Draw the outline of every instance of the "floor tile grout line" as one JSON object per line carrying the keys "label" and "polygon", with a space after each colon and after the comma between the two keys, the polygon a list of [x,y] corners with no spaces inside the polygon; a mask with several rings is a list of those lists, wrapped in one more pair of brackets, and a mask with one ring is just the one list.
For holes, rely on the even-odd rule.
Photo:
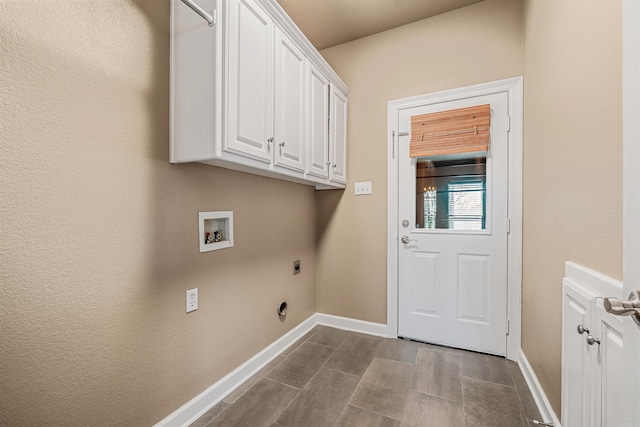
{"label": "floor tile grout line", "polygon": [[[397,421],[402,422],[402,419],[400,418],[396,418],[392,416],[373,411],[362,407],[355,404],[350,404],[350,403],[346,406],[352,406],[377,415],[387,418],[392,419]],[[404,408],[403,411],[404,413]]]}
{"label": "floor tile grout line", "polygon": [[307,382],[303,388],[303,390],[305,389],[307,385],[311,383],[311,382],[325,366],[328,360],[334,355],[337,350],[338,349],[336,349],[332,347],[328,347],[331,348],[335,351],[329,355],[325,361],[312,376]]}
{"label": "floor tile grout line", "polygon": [[310,338],[317,334],[317,331],[298,347],[303,345],[304,343],[308,342],[315,344],[321,345],[325,347],[333,349],[333,352],[329,355],[325,361],[314,374],[305,384],[304,386],[299,392],[275,419],[272,424],[275,424],[281,415],[285,412],[288,407],[292,405],[294,401],[300,397],[302,393],[306,388],[326,365],[329,359],[337,352],[338,348],[333,347],[310,341]]}
{"label": "floor tile grout line", "polygon": [[[268,377],[266,376],[284,361],[282,360],[279,362],[266,372],[262,376],[261,378],[257,380],[254,384],[238,396],[235,398],[233,402],[226,402],[229,405],[235,403],[239,398],[243,396],[258,382],[262,379]],[[252,379],[252,378],[259,373],[256,373],[244,381],[224,398],[221,402],[225,402],[225,398],[232,394],[243,385]],[[280,357],[286,360],[286,356],[277,355],[272,361]]]}
{"label": "floor tile grout line", "polygon": [[466,379],[470,379],[480,381],[487,383],[495,384],[496,385],[508,387],[516,389],[517,393],[517,389],[514,384],[510,385],[506,384],[484,379],[468,376],[463,374],[462,377],[464,381],[465,377]]}
{"label": "floor tile grout line", "polygon": [[283,410],[278,413],[273,420],[270,425],[274,425],[278,420],[293,403],[295,401],[301,396],[302,392],[305,389],[300,389],[299,391],[287,405]]}
{"label": "floor tile grout line", "polygon": [[412,388],[409,388],[409,391],[412,391],[423,395],[440,399],[455,403],[463,404],[464,398],[460,401],[455,400],[429,393]]}
{"label": "floor tile grout line", "polygon": [[340,369],[333,368],[326,366],[326,362],[322,367],[327,369],[347,375],[359,378],[361,379],[363,377],[356,374],[351,373],[339,370]]}
{"label": "floor tile grout line", "polygon": [[520,391],[517,386],[515,386],[516,382],[513,373],[509,369],[509,373],[511,377],[520,403],[520,407],[521,413],[524,418],[527,422],[527,425],[529,425],[529,420],[530,420],[527,414],[525,409],[523,400]]}

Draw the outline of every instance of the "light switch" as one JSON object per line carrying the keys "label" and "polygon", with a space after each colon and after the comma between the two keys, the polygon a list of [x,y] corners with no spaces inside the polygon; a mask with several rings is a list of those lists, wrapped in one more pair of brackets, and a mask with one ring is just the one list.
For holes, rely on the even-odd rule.
{"label": "light switch", "polygon": [[372,184],[369,180],[369,182],[359,182],[355,183],[355,195],[363,195],[372,194]]}

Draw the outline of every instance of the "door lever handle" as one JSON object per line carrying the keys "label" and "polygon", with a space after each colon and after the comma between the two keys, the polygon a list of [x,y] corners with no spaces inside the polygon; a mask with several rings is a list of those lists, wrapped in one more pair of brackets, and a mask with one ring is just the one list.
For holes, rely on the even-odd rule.
{"label": "door lever handle", "polygon": [[620,316],[625,316],[630,315],[637,324],[640,325],[640,290],[635,290],[629,294],[629,300],[620,300],[620,299],[611,297],[605,298],[603,303],[605,311],[612,314]]}
{"label": "door lever handle", "polygon": [[404,244],[409,244],[409,242],[413,241],[417,242],[417,240],[415,239],[411,239],[407,236],[403,236],[401,239],[401,242]]}

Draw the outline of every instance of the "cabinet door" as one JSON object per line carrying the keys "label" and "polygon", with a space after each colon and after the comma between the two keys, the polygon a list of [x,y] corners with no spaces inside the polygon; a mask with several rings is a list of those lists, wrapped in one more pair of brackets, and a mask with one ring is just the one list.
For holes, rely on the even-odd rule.
{"label": "cabinet door", "polygon": [[[222,34],[220,24],[210,28],[205,21],[178,0],[172,0],[171,5],[171,77],[170,140],[170,162],[175,163],[214,159],[216,153],[215,149],[220,137],[221,97],[220,93],[222,70]],[[206,10],[216,10],[220,13],[223,3],[217,0],[199,0],[199,4]]]}
{"label": "cabinet door", "polygon": [[305,97],[305,83],[306,59],[302,53],[287,36],[276,28],[275,53],[276,62],[275,67],[275,166],[300,172],[305,172],[304,158],[306,142],[305,119],[306,108]]}
{"label": "cabinet door", "polygon": [[561,395],[562,415],[562,426],[580,426],[587,427],[591,425],[591,416],[590,412],[592,407],[590,403],[591,395],[591,352],[593,348],[587,344],[586,339],[589,333],[578,334],[577,329],[579,324],[593,332],[590,322],[590,309],[591,301],[595,296],[582,287],[565,280],[563,284],[562,355],[562,391]]}
{"label": "cabinet door", "polygon": [[346,159],[347,127],[347,96],[331,85],[331,109],[330,120],[331,124],[330,141],[330,157],[331,161],[330,174],[330,180],[339,183],[346,184]]}
{"label": "cabinet door", "polygon": [[594,355],[595,371],[596,376],[594,389],[595,427],[620,426],[625,426],[626,413],[630,409],[624,407],[624,400],[620,394],[625,378],[623,346],[623,318],[606,313],[599,299],[594,311],[595,317],[594,325],[596,330],[591,334],[600,339],[600,344],[593,346]]}
{"label": "cabinet door", "polygon": [[266,163],[273,163],[269,140],[273,135],[273,42],[274,24],[264,11],[251,0],[233,0],[228,3],[229,11],[227,25],[228,44],[227,49],[227,92],[226,101],[227,127],[226,138],[223,138],[223,150]]}
{"label": "cabinet door", "polygon": [[308,100],[309,112],[309,139],[308,162],[308,175],[325,179],[329,179],[329,86],[329,81],[316,67],[310,64],[308,75],[308,84],[309,96]]}

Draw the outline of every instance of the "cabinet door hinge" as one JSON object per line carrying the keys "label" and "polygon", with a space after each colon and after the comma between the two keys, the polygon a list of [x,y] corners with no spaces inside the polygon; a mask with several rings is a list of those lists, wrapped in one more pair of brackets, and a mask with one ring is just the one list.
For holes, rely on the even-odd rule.
{"label": "cabinet door hinge", "polygon": [[507,118],[507,132],[510,132],[511,130],[511,118],[509,115]]}
{"label": "cabinet door hinge", "polygon": [[510,323],[509,319],[506,319],[506,335],[509,335],[510,333]]}
{"label": "cabinet door hinge", "polygon": [[510,220],[508,217],[506,227],[507,234],[510,234]]}

